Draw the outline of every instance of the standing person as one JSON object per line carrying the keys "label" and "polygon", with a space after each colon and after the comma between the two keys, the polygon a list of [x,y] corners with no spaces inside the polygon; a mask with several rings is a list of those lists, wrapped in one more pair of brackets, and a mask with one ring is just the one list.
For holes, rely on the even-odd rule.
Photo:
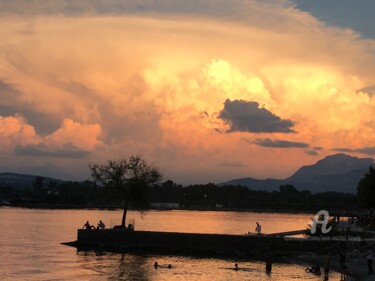
{"label": "standing person", "polygon": [[257,222],[256,221],[256,225],[255,232],[258,234],[262,233],[261,232],[261,225]]}
{"label": "standing person", "polygon": [[270,255],[267,255],[266,260],[266,273],[271,273],[272,269],[272,260]]}
{"label": "standing person", "polygon": [[328,253],[325,259],[324,270],[324,280],[328,280],[329,278],[330,264],[331,256],[329,252]]}
{"label": "standing person", "polygon": [[366,256],[368,267],[368,274],[373,274],[372,262],[373,260],[373,254],[371,248],[369,248],[367,253]]}
{"label": "standing person", "polygon": [[346,271],[346,260],[345,253],[342,251],[340,251],[339,254],[339,261],[340,267],[341,279],[344,280]]}

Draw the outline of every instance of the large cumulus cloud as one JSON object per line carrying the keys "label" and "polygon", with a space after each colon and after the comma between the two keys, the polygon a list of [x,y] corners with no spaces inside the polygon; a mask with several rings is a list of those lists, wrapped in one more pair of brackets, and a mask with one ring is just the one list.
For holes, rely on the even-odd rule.
{"label": "large cumulus cloud", "polygon": [[[375,70],[374,42],[366,40],[351,30],[328,27],[310,15],[299,10],[290,1],[204,0],[184,1],[165,0],[143,1],[120,1],[18,0],[10,1],[0,0],[0,89],[1,140],[3,147],[0,166],[25,167],[25,157],[33,160],[32,165],[43,168],[55,166],[78,175],[86,173],[88,161],[101,161],[138,152],[160,167],[167,176],[185,183],[224,180],[233,177],[247,175],[284,178],[297,167],[315,160],[311,154],[307,154],[298,147],[288,147],[288,153],[270,151],[269,147],[242,141],[249,133],[260,139],[283,140],[286,133],[294,131],[293,142],[321,148],[320,155],[331,153],[331,147],[364,148],[373,146],[375,123],[373,115],[375,103],[371,90],[375,84],[373,74]],[[224,134],[218,133],[229,129],[239,134]],[[241,163],[241,165],[225,165],[221,163]],[[278,141],[270,145],[281,145]]]}

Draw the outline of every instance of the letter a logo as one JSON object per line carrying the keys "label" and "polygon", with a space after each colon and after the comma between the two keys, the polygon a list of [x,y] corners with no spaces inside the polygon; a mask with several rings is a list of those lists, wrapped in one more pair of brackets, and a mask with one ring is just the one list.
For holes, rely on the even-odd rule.
{"label": "letter a logo", "polygon": [[320,210],[315,216],[312,222],[311,227],[311,234],[315,234],[317,225],[320,224],[321,226],[321,232],[322,234],[326,234],[331,231],[332,227],[327,228],[328,223],[329,215],[328,211],[324,210]]}

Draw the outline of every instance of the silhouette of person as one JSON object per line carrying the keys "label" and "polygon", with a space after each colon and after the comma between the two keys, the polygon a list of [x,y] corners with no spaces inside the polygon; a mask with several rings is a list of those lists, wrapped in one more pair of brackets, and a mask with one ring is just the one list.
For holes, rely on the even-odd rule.
{"label": "silhouette of person", "polygon": [[342,251],[340,251],[339,254],[339,263],[340,267],[341,279],[344,279],[345,277],[345,273],[347,268],[346,265],[346,257],[344,252]]}
{"label": "silhouette of person", "polygon": [[329,277],[330,265],[331,256],[329,252],[328,253],[325,259],[324,270],[324,280],[328,280]]}
{"label": "silhouette of person", "polygon": [[266,271],[267,273],[271,273],[272,269],[272,260],[270,255],[269,254],[266,258]]}
{"label": "silhouette of person", "polygon": [[154,268],[157,269],[159,265],[158,266],[158,262],[155,262],[154,264]]}
{"label": "silhouette of person", "polygon": [[101,221],[103,220],[100,220],[97,226],[97,229],[104,229],[105,228],[105,224]]}
{"label": "silhouette of person", "polygon": [[83,226],[82,228],[88,229],[92,229],[95,228],[94,226],[90,225],[89,221],[86,221],[86,222]]}
{"label": "silhouette of person", "polygon": [[256,225],[255,232],[258,234],[262,233],[261,232],[261,225],[257,222],[256,221]]}
{"label": "silhouette of person", "polygon": [[366,256],[368,267],[368,274],[372,274],[374,273],[373,270],[372,266],[373,256],[372,258],[373,254],[370,248],[369,248]]}

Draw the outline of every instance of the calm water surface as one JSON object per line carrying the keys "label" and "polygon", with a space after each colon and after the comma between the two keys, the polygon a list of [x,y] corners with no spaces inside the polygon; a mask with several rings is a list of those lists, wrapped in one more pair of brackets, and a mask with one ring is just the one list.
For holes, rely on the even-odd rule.
{"label": "calm water surface", "polygon": [[[74,248],[62,245],[59,243],[76,240],[76,228],[81,228],[87,219],[95,225],[101,218],[107,226],[118,224],[121,218],[122,211],[88,210],[41,210],[0,207],[0,280],[137,280],[141,281],[180,280],[222,281],[227,280],[267,280],[271,281],[288,280],[321,280],[323,279],[304,272],[304,265],[274,263],[271,276],[264,273],[264,262],[226,259],[194,258],[190,257],[141,255],[83,252],[79,252]],[[254,232],[256,220],[262,224],[262,232],[268,233],[300,229],[305,228],[312,215],[278,214],[250,213],[243,212],[187,211],[152,211],[143,216],[136,212],[129,211],[128,218],[135,219],[136,230],[237,234],[243,234],[250,231]],[[161,268],[155,270],[152,265],[156,260],[161,265],[173,264],[173,269]],[[235,272],[232,268],[235,262],[239,263],[241,270]],[[339,280],[339,276],[332,272],[330,280]]]}

